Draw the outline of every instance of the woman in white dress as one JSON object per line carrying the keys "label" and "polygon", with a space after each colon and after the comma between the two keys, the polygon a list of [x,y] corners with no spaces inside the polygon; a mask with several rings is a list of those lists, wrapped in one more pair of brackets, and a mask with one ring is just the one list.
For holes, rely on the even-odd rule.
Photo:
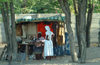
{"label": "woman in white dress", "polygon": [[47,60],[50,60],[52,58],[50,57],[54,55],[53,51],[53,47],[52,36],[54,35],[52,31],[51,33],[49,26],[45,26],[46,32],[46,39],[44,45],[44,58],[45,56]]}

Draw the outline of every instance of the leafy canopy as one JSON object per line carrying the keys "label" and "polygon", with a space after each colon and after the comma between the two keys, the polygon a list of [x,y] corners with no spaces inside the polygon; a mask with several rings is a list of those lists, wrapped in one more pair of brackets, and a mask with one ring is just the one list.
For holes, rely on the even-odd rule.
{"label": "leafy canopy", "polygon": [[62,11],[59,5],[57,0],[51,0],[53,1],[49,0],[16,0],[15,3],[15,9],[16,13],[54,13],[58,12],[58,13],[62,12]]}
{"label": "leafy canopy", "polygon": [[[36,13],[62,13],[62,11],[58,2],[58,0],[13,0],[13,2],[14,2],[15,13],[20,13],[18,14],[25,13],[23,14]],[[93,3],[94,7],[94,11],[92,12],[96,13],[99,13],[100,11],[100,1],[96,0],[92,0],[95,1]],[[70,6],[71,12],[74,12],[73,1],[74,0],[69,0],[69,4]],[[0,0],[0,6],[2,2],[8,2],[12,1],[12,0]]]}

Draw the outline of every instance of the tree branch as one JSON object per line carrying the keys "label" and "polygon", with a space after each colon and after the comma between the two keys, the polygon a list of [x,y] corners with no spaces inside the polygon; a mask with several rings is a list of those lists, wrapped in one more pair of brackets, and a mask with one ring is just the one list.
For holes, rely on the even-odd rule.
{"label": "tree branch", "polygon": [[62,0],[58,0],[59,3],[64,13],[66,13],[66,10]]}
{"label": "tree branch", "polygon": [[77,11],[78,7],[77,4],[79,3],[76,3],[76,0],[73,0],[74,8],[76,16],[78,13],[78,9]]}

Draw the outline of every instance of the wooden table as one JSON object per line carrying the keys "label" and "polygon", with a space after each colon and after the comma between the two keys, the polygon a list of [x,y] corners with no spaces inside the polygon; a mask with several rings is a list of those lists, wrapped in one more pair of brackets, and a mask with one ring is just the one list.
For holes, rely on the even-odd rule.
{"label": "wooden table", "polygon": [[19,46],[24,45],[25,45],[25,49],[26,57],[26,61],[29,60],[28,56],[29,50],[28,52],[28,47],[29,45],[33,45],[34,47],[34,44],[18,44]]}
{"label": "wooden table", "polygon": [[36,46],[40,46],[40,43],[38,42],[36,42],[32,44],[17,44],[20,46],[21,45],[25,45],[26,49],[25,47],[26,59],[27,62],[29,59],[29,54],[28,56],[29,52],[29,48],[28,50],[29,46],[29,45]]}

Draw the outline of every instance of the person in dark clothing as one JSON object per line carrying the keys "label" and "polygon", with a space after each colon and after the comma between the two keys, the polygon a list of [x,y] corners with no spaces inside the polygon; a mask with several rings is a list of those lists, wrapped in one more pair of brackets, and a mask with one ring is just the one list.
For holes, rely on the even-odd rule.
{"label": "person in dark clothing", "polygon": [[45,39],[43,38],[41,32],[38,33],[38,38],[36,42],[35,53],[36,59],[38,60],[43,59],[42,55],[43,49],[43,44],[42,46],[43,42],[41,41]]}

